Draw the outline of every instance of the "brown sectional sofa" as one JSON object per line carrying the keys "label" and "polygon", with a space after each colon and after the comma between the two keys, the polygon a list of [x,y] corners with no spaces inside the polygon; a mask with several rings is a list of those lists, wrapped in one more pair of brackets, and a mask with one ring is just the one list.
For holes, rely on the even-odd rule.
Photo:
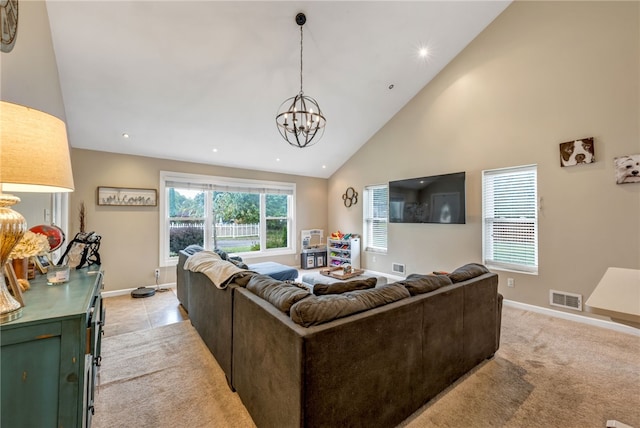
{"label": "brown sectional sofa", "polygon": [[[293,321],[290,315],[255,293],[251,284],[233,284],[222,290],[213,286],[205,275],[182,270],[187,254],[181,254],[178,266],[178,297],[189,313],[192,323],[224,371],[230,385],[238,394],[258,427],[391,427],[397,425],[464,374],[495,353],[499,346],[502,297],[497,291],[497,275],[489,272],[479,273],[474,267],[475,276],[470,277],[464,271],[453,284],[446,278],[444,283],[421,289],[425,293],[417,295],[411,279],[387,286],[412,289],[413,295],[368,310],[307,327]],[[353,291],[344,299],[349,301],[381,291],[377,289]],[[304,302],[304,298],[291,306],[292,313]]]}

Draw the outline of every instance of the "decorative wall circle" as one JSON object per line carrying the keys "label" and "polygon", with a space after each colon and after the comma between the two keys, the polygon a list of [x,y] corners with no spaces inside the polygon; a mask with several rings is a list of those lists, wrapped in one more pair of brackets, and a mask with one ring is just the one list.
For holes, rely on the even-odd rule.
{"label": "decorative wall circle", "polygon": [[353,205],[357,204],[358,198],[358,194],[353,187],[348,187],[342,197],[345,207],[350,207]]}

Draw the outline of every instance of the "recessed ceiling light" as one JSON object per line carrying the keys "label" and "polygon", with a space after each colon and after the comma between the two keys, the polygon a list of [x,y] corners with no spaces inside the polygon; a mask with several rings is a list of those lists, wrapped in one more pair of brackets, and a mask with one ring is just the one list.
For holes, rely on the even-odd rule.
{"label": "recessed ceiling light", "polygon": [[128,133],[123,133],[122,136],[123,138],[128,139],[130,137]]}
{"label": "recessed ceiling light", "polygon": [[326,165],[322,165],[322,168],[325,169],[326,169]]}
{"label": "recessed ceiling light", "polygon": [[434,53],[433,47],[431,43],[423,43],[425,42],[414,45],[414,54],[419,61],[425,63],[429,61],[432,57]]}
{"label": "recessed ceiling light", "polygon": [[212,151],[212,152],[217,153],[218,151],[218,149],[217,148],[213,148]]}
{"label": "recessed ceiling light", "polygon": [[276,161],[279,162],[280,162],[280,158],[276,158]]}

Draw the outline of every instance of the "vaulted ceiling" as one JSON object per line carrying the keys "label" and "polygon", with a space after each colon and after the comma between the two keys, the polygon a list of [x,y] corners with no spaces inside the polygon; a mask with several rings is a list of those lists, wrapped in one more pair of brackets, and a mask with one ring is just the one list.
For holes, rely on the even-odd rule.
{"label": "vaulted ceiling", "polygon": [[[329,177],[508,6],[509,1],[194,1],[82,1],[46,0],[66,115],[70,143],[73,147],[317,177]],[[279,134],[274,120],[281,102],[300,91],[300,32],[294,18],[299,11],[308,17],[304,29],[304,93],[317,99],[328,122],[323,138],[312,147],[301,149],[289,146]],[[428,49],[426,58],[418,54],[422,48]]]}

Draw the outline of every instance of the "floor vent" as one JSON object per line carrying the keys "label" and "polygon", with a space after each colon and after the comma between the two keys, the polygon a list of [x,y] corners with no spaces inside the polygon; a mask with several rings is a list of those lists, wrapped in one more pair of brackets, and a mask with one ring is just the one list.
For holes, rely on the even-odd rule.
{"label": "floor vent", "polygon": [[404,264],[396,263],[392,263],[392,273],[395,273],[404,275],[406,270]]}
{"label": "floor vent", "polygon": [[550,290],[550,305],[562,307],[573,310],[582,311],[582,295],[565,292],[558,291],[554,290]]}

